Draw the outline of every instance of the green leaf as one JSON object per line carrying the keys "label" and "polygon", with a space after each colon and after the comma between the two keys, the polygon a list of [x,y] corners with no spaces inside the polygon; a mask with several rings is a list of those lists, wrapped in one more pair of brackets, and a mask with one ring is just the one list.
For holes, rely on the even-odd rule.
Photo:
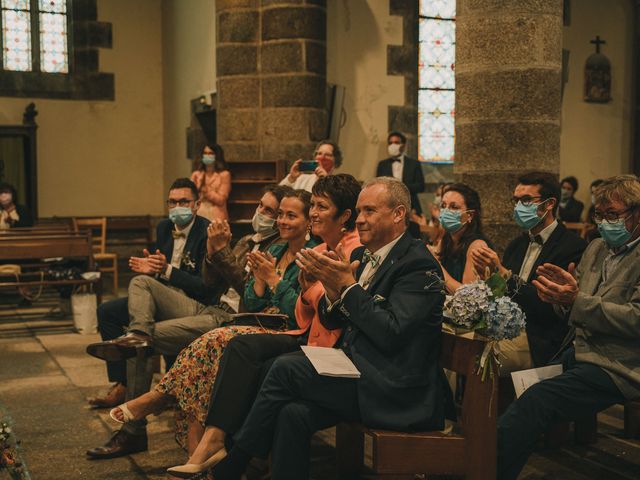
{"label": "green leaf", "polygon": [[497,298],[505,296],[507,289],[507,282],[499,273],[495,273],[489,277],[486,281],[487,286],[491,289],[494,297]]}

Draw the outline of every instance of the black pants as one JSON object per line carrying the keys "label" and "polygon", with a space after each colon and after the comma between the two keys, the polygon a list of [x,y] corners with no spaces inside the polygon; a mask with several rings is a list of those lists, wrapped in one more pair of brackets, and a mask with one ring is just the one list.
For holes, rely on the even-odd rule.
{"label": "black pants", "polygon": [[573,349],[566,352],[563,358],[565,367],[562,374],[534,385],[525,391],[523,395],[508,408],[498,421],[498,452],[497,479],[502,480],[515,480],[527,461],[539,437],[556,423],[581,419],[598,412],[614,404],[624,402],[624,398],[608,374],[596,365],[576,362]]}
{"label": "black pants", "polygon": [[341,421],[360,421],[356,379],[330,377],[318,375],[303,352],[299,351],[280,356],[274,362],[266,376],[255,401],[242,427],[234,437],[237,447],[252,456],[265,457],[271,450],[272,458],[272,480],[290,479],[296,480],[309,478],[310,441],[314,432],[336,424]]}
{"label": "black pants", "polygon": [[[98,328],[101,336],[104,341],[118,338],[126,333],[126,329],[129,324],[128,301],[128,297],[120,298],[103,303],[97,308]],[[115,362],[107,362],[107,369],[108,377],[110,382],[117,382],[126,385],[126,361],[119,361]]]}
{"label": "black pants", "polygon": [[236,432],[241,426],[253,403],[262,382],[273,361],[280,355],[298,350],[300,343],[300,337],[283,334],[253,334],[234,337],[226,347],[220,361],[217,375],[213,387],[208,414],[204,424],[211,426],[215,426],[230,434]]}

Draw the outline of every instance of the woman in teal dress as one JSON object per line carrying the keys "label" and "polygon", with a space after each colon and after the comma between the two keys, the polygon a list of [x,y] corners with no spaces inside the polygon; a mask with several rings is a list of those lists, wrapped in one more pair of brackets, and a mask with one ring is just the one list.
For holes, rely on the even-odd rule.
{"label": "woman in teal dress", "polygon": [[[144,418],[147,414],[161,412],[173,396],[177,399],[180,410],[176,427],[176,439],[191,454],[204,432],[204,422],[209,398],[217,372],[219,360],[228,342],[235,336],[262,333],[276,333],[259,326],[232,325],[215,329],[203,335],[182,351],[176,362],[153,390],[112,410],[111,415],[114,420],[121,422]],[[243,294],[243,304],[246,311],[251,312],[281,313],[288,316],[288,329],[299,329],[295,317],[295,307],[301,288],[298,280],[299,268],[295,262],[296,253],[303,248],[312,248],[318,243],[309,236],[310,226],[309,214],[311,194],[303,190],[289,190],[283,197],[279,205],[277,223],[282,242],[273,245],[265,252],[256,251],[248,254],[247,262],[251,275]]]}

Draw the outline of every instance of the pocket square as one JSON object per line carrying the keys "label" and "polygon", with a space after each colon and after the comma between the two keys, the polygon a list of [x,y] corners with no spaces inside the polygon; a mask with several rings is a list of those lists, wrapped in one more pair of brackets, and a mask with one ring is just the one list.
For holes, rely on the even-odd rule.
{"label": "pocket square", "polygon": [[378,294],[375,294],[373,298],[374,303],[381,303],[386,301],[387,299],[384,297]]}

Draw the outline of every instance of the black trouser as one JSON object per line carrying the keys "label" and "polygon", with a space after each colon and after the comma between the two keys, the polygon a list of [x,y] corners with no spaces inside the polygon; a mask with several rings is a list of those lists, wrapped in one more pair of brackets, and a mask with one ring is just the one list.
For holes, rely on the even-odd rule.
{"label": "black trouser", "polygon": [[565,369],[562,374],[534,385],[525,391],[519,399],[512,403],[505,413],[498,420],[498,452],[497,479],[502,480],[515,480],[527,461],[539,437],[556,423],[582,419],[600,411],[614,404],[624,402],[624,398],[608,374],[601,368],[593,364],[576,362],[573,349],[563,355]]}
{"label": "black trouser", "polygon": [[236,432],[242,425],[246,416],[251,408],[260,386],[273,361],[280,355],[298,350],[300,343],[300,337],[283,334],[253,334],[234,337],[228,344],[220,360],[218,371],[213,387],[208,413],[205,424],[217,427],[229,434]]}
{"label": "black trouser", "polygon": [[310,441],[314,432],[336,424],[341,421],[360,421],[360,411],[358,401],[357,380],[350,378],[339,378],[319,375],[302,351],[297,351],[278,357],[269,370],[252,407],[242,427],[235,436],[236,446],[242,451],[253,456],[265,457],[271,451],[273,480],[297,480],[309,478],[309,467]]}
{"label": "black trouser", "polygon": [[[97,308],[98,328],[101,336],[104,341],[115,339],[125,334],[129,324],[128,301],[128,297],[120,298],[103,303]],[[110,382],[117,382],[126,385],[126,360],[114,362],[107,362],[107,369],[108,377]]]}

